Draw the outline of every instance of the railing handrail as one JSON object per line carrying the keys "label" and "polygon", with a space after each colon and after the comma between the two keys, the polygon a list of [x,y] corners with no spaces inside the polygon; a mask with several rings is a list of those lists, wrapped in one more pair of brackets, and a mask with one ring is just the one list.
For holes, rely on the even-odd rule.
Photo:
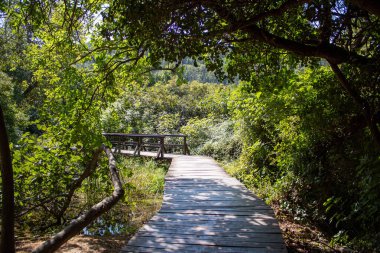
{"label": "railing handrail", "polygon": [[117,136],[134,137],[145,137],[150,138],[148,137],[155,138],[165,137],[165,135],[157,134],[134,134],[118,133],[103,133],[104,136]]}
{"label": "railing handrail", "polygon": [[137,134],[131,133],[133,134],[119,133],[101,133],[105,136],[115,135],[116,136],[136,137],[187,137],[187,135],[183,134]]}
{"label": "railing handrail", "polygon": [[[182,143],[183,154],[187,154],[190,155],[190,152],[186,142],[187,136],[188,135],[180,134],[143,134],[129,133],[131,134],[123,133],[102,133],[104,137],[105,136],[111,136],[133,138],[137,138],[137,142],[133,143],[128,143],[136,147],[135,148],[134,155],[140,155],[140,151],[149,144],[151,145],[153,144],[148,142],[144,143],[143,140],[145,138],[155,138],[159,139],[159,149],[157,154],[157,158],[161,157],[163,158],[166,151],[165,147],[165,137],[179,137],[183,138],[183,145]],[[117,143],[119,145],[125,145],[122,140],[118,140]],[[168,146],[172,147],[175,145],[171,144],[166,144]],[[119,144],[119,141],[123,142]],[[179,147],[182,144],[178,144]],[[121,150],[120,146],[118,150]]]}
{"label": "railing handrail", "polygon": [[166,137],[187,137],[187,135],[183,134],[162,134]]}

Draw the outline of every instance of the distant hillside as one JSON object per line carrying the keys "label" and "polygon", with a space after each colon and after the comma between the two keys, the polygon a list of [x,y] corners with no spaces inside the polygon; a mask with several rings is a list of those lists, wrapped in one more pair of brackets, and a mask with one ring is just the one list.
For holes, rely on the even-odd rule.
{"label": "distant hillside", "polygon": [[[215,75],[214,72],[208,71],[204,63],[197,61],[197,66],[194,66],[194,61],[188,58],[183,60],[181,65],[178,69],[177,74],[181,76],[185,80],[189,82],[193,81],[197,81],[203,83],[219,83],[228,84],[227,80],[220,81]],[[151,78],[151,82],[152,84],[158,81],[166,82],[172,78],[172,73],[169,71],[163,71],[154,71]],[[165,63],[161,64],[165,66]]]}

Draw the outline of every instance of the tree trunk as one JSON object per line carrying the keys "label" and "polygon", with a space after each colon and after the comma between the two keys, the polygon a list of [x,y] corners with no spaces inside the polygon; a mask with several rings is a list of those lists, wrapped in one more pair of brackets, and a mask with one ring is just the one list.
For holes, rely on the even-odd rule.
{"label": "tree trunk", "polygon": [[82,229],[88,225],[94,220],[107,211],[112,207],[121,199],[124,194],[121,181],[120,181],[116,167],[116,161],[110,149],[103,146],[103,149],[106,153],[109,159],[109,167],[111,179],[113,184],[114,188],[112,195],[102,200],[102,201],[91,207],[91,209],[71,222],[68,226],[48,240],[35,249],[34,248],[33,253],[48,253],[53,252],[57,249],[72,237],[79,233]]}
{"label": "tree trunk", "polygon": [[0,104],[0,164],[1,168],[2,190],[2,198],[3,202],[2,205],[1,230],[0,253],[11,253],[15,252],[14,229],[14,189],[13,172],[11,156],[8,139],[3,112]]}
{"label": "tree trunk", "polygon": [[367,101],[364,100],[359,94],[350,84],[338,66],[338,65],[331,62],[329,62],[330,65],[334,73],[338,80],[341,85],[353,99],[354,101],[359,107],[362,111],[365,118],[368,126],[377,146],[380,147],[380,132],[375,119],[374,114],[371,110],[371,109]]}

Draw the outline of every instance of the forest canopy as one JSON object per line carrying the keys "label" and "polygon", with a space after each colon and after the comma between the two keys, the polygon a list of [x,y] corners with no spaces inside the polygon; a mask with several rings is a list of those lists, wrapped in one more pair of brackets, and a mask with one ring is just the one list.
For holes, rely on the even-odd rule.
{"label": "forest canopy", "polygon": [[[2,242],[13,240],[14,215],[18,229],[29,229],[39,224],[38,234],[50,229],[57,232],[76,216],[76,212],[90,205],[75,206],[73,199],[90,188],[87,178],[103,179],[107,177],[106,162],[100,158],[99,147],[106,142],[101,132],[187,133],[193,153],[209,155],[227,163],[227,170],[269,202],[297,219],[317,225],[331,235],[331,242],[350,246],[358,250],[379,250],[380,234],[380,125],[380,3],[375,0],[282,0],[276,1],[210,0],[120,0],[106,0],[51,1],[0,1],[0,99],[1,133],[0,142],[2,189]],[[110,181],[101,186],[108,192],[113,192]],[[95,172],[94,162],[104,169]]]}

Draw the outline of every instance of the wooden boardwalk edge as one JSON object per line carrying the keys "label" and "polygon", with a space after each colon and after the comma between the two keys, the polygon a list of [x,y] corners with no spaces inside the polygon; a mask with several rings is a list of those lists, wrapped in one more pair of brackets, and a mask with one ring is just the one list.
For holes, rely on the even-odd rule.
{"label": "wooden boardwalk edge", "polygon": [[188,156],[174,155],[165,180],[165,190],[163,203],[159,212],[146,224],[140,229],[122,250],[121,252],[207,252],[287,252],[278,223],[274,216],[273,210],[260,199],[249,191],[237,180],[228,175],[212,158],[199,156]]}

